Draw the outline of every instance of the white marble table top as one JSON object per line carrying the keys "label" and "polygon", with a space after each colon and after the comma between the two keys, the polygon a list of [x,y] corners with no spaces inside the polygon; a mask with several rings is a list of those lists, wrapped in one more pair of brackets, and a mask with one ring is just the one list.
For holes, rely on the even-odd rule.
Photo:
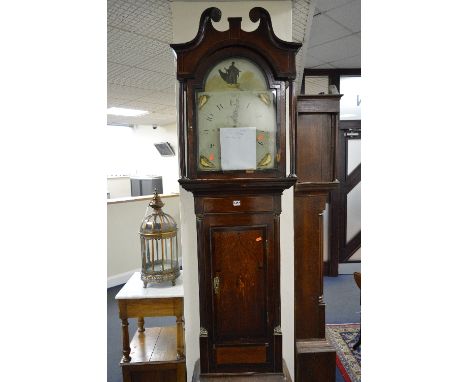
{"label": "white marble table top", "polygon": [[176,285],[173,287],[171,282],[165,282],[160,284],[152,283],[148,284],[147,288],[144,288],[140,277],[141,273],[139,272],[135,272],[128,281],[116,295],[115,299],[135,299],[158,298],[165,298],[182,297],[184,296],[183,283],[183,271],[181,271],[179,276],[176,280]]}

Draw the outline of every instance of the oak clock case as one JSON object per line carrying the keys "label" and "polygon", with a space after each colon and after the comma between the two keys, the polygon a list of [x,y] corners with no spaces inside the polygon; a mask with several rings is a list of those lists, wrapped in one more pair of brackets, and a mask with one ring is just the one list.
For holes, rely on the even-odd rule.
{"label": "oak clock case", "polygon": [[[295,56],[302,44],[283,41],[274,35],[270,17],[266,10],[256,7],[248,15],[253,22],[260,21],[257,30],[248,33],[241,29],[241,17],[228,18],[230,30],[218,32],[211,24],[220,20],[221,12],[216,8],[208,8],[201,16],[197,36],[187,43],[171,45],[177,56],[177,77],[179,81],[179,154],[181,177],[179,182],[183,188],[193,193],[196,218],[200,316],[200,373],[207,376],[252,372],[281,374],[283,370],[280,301],[280,233],[281,193],[295,183],[294,166],[294,138],[291,146],[290,175],[286,177],[286,91],[289,90],[291,116],[294,105]],[[295,123],[290,115],[290,126]]]}

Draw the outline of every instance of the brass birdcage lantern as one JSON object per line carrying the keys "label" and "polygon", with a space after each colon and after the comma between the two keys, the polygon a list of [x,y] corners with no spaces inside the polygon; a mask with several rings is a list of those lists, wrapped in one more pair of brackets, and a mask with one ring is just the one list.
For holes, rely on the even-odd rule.
{"label": "brass birdcage lantern", "polygon": [[149,205],[140,227],[141,253],[142,265],[141,276],[145,289],[148,283],[158,283],[169,281],[175,286],[175,281],[180,274],[178,254],[177,225],[174,219],[169,215],[161,211],[164,204],[155,190],[154,196]]}

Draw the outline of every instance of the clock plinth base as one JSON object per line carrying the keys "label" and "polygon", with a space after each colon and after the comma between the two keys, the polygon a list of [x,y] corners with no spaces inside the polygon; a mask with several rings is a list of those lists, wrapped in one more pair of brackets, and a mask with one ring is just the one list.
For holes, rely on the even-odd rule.
{"label": "clock plinth base", "polygon": [[258,373],[254,372],[248,373],[217,373],[200,375],[200,362],[198,359],[195,364],[192,382],[292,382],[288,369],[284,360],[283,361],[283,373]]}
{"label": "clock plinth base", "polygon": [[336,350],[330,345],[326,339],[307,339],[296,341],[295,368],[295,382],[308,382],[312,381],[321,382],[335,382],[336,364]]}

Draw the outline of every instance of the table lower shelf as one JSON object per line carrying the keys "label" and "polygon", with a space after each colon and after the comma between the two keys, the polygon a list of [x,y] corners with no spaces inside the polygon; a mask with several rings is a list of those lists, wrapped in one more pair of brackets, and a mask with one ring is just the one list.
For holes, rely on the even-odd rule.
{"label": "table lower shelf", "polygon": [[136,332],[130,344],[130,354],[131,360],[128,362],[119,362],[122,369],[124,382],[133,382],[160,381],[164,382],[175,381],[185,381],[186,365],[184,356],[178,357],[176,343],[177,331],[175,326],[167,327],[155,327],[145,328],[144,332]]}
{"label": "table lower shelf", "polygon": [[166,327],[153,327],[145,328],[145,332],[136,332],[130,344],[130,362],[121,362],[121,365],[135,364],[139,363],[176,362],[185,362],[185,358],[183,355],[179,357],[177,353],[176,341],[177,333],[175,326],[170,326]]}

